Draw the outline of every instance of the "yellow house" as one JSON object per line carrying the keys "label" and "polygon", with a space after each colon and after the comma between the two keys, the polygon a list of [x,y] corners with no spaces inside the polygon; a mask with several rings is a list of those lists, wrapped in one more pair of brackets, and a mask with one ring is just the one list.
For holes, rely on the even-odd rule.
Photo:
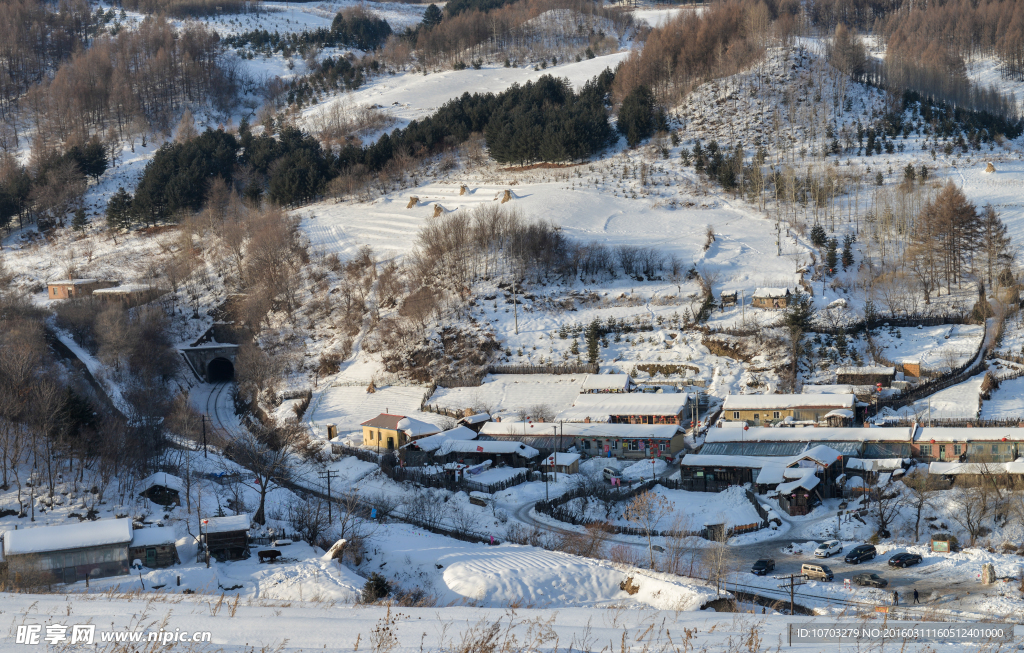
{"label": "yellow house", "polygon": [[412,441],[441,432],[441,429],[431,424],[405,416],[382,413],[376,417],[360,424],[363,430],[364,446],[381,450],[393,451]]}
{"label": "yellow house", "polygon": [[832,411],[855,411],[856,396],[849,394],[773,394],[771,395],[728,395],[724,401],[721,419],[727,422],[744,422],[752,426],[757,426],[785,421],[806,422],[822,422]]}

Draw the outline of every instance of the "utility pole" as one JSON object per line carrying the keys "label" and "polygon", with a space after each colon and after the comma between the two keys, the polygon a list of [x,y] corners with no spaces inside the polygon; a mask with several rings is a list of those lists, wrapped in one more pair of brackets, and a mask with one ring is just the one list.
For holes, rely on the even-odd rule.
{"label": "utility pole", "polygon": [[795,614],[795,592],[794,588],[798,585],[804,585],[804,582],[795,583],[795,579],[799,578],[802,580],[802,576],[798,574],[791,574],[787,577],[785,577],[788,582],[778,587],[783,588],[788,588],[790,592],[790,612],[791,616]]}
{"label": "utility pole", "polygon": [[328,499],[329,522],[333,523],[332,510],[332,503],[333,503],[331,491],[331,479],[338,476],[338,472],[331,470],[317,471],[318,476],[322,479],[326,479]]}
{"label": "utility pole", "polygon": [[[561,447],[561,440],[559,437],[559,445],[552,457],[554,473],[554,479],[557,484],[557,455]],[[558,427],[553,426],[554,431],[554,435],[558,436]]]}
{"label": "utility pole", "polygon": [[208,458],[207,449],[207,443],[205,421],[205,413],[201,417],[203,438],[204,454],[204,458]]}

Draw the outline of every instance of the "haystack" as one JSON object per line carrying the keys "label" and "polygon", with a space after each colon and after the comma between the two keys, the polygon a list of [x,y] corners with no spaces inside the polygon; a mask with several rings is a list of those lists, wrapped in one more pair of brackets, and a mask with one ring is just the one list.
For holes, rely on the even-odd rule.
{"label": "haystack", "polygon": [[419,198],[415,196],[410,197],[410,198],[406,208],[409,209],[415,207],[419,202]]}
{"label": "haystack", "polygon": [[986,173],[992,173],[996,172],[996,170],[994,166],[991,162],[988,162],[985,170],[983,171]]}
{"label": "haystack", "polygon": [[507,202],[513,199],[510,189],[506,189],[501,200],[502,204]]}
{"label": "haystack", "polygon": [[461,196],[466,194],[468,193],[468,189],[466,185],[461,185],[460,187],[460,191],[459,195]]}
{"label": "haystack", "polygon": [[440,204],[435,204],[434,207],[433,217],[437,217],[441,215],[443,213],[443,209]]}

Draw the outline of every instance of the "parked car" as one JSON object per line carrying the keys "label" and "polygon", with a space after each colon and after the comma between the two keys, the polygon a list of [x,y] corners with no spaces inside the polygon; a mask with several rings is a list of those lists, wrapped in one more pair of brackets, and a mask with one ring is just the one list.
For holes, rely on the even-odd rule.
{"label": "parked car", "polygon": [[603,468],[603,475],[606,481],[611,482],[613,478],[618,479],[621,481],[622,477],[620,471],[614,468],[610,467]]}
{"label": "parked car", "polygon": [[772,559],[759,559],[753,565],[750,572],[756,575],[766,575],[775,569],[775,561]]}
{"label": "parked car", "polygon": [[815,557],[822,558],[827,558],[838,553],[842,553],[843,547],[840,541],[836,540],[832,540],[823,543],[816,548],[813,553]]}
{"label": "parked car", "polygon": [[888,561],[888,565],[892,567],[899,567],[903,568],[917,564],[922,563],[922,556],[916,554],[904,552],[905,553],[899,553],[891,557]]}
{"label": "parked car", "polygon": [[858,564],[866,560],[875,559],[877,552],[874,546],[869,544],[855,546],[846,556],[845,561],[850,564]]}
{"label": "parked car", "polygon": [[853,582],[859,586],[868,587],[884,588],[888,585],[888,581],[874,573],[861,573],[863,574],[858,574],[853,577]]}
{"label": "parked car", "polygon": [[828,566],[816,563],[806,563],[801,565],[801,575],[806,579],[826,581],[830,582],[834,579],[834,574]]}

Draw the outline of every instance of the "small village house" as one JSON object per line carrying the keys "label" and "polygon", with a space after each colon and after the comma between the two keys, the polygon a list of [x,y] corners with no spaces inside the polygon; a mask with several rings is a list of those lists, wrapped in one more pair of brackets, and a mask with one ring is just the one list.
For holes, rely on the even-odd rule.
{"label": "small village house", "polygon": [[753,426],[786,422],[797,422],[816,423],[825,422],[825,416],[833,411],[840,410],[855,411],[856,399],[853,395],[835,394],[810,395],[806,394],[773,394],[771,395],[729,395],[725,397],[721,419],[727,422],[743,422]]}
{"label": "small village house", "polygon": [[738,291],[734,290],[729,290],[721,292],[720,301],[720,305],[723,309],[730,306],[736,306],[738,303]]}
{"label": "small village house", "polygon": [[478,436],[477,432],[464,425],[460,425],[453,429],[418,439],[408,443],[399,449],[400,460],[405,466],[416,467],[433,463],[432,454],[448,441],[469,441],[476,440]]}
{"label": "small village house", "polygon": [[139,496],[147,499],[156,504],[163,506],[181,506],[181,496],[184,492],[184,483],[179,477],[162,472],[158,472],[144,479],[140,484],[142,489],[139,493]]}
{"label": "small village house", "polygon": [[1024,487],[1024,459],[1010,462],[930,462],[928,474],[939,476],[955,485],[974,487],[984,484],[1017,489]]}
{"label": "small village house", "polygon": [[3,536],[3,554],[8,567],[8,576],[16,586],[32,586],[53,583],[73,583],[90,578],[100,578],[127,574],[129,570],[128,547],[133,535],[131,519],[104,519],[100,520],[6,531]]}
{"label": "small village house", "polygon": [[955,462],[1000,463],[1011,462],[1024,455],[1024,428],[919,427],[915,435],[912,456],[922,462]]}
{"label": "small village house", "polygon": [[382,413],[376,417],[361,424],[363,432],[363,447],[374,448],[378,450],[391,451],[402,447],[414,440],[439,433],[441,429],[433,425],[407,416]]}
{"label": "small village house", "polygon": [[779,309],[786,308],[792,295],[791,291],[787,288],[757,288],[752,298],[751,303],[753,307],[768,309]]}
{"label": "small village house", "polygon": [[581,390],[581,394],[588,394],[627,393],[633,391],[636,387],[631,377],[627,374],[589,374],[584,380]]}
{"label": "small village house", "polygon": [[489,460],[496,467],[526,468],[536,463],[540,453],[535,449],[519,442],[479,441],[449,440],[442,444],[434,454],[435,461],[441,463],[457,463],[469,466],[477,465]]}
{"label": "small village house", "polygon": [[207,548],[210,555],[218,561],[243,559],[249,556],[249,538],[250,518],[248,514],[208,518],[201,526],[201,541]]}
{"label": "small village house", "polygon": [[150,569],[169,567],[181,563],[175,545],[176,537],[173,527],[148,527],[133,531],[133,536],[128,548],[129,560],[133,563],[137,560]]}
{"label": "small village house", "polygon": [[686,454],[679,465],[682,486],[689,491],[719,492],[731,486],[750,484],[761,494],[775,492],[782,509],[793,516],[806,514],[824,499],[840,496],[841,490],[840,483],[843,476],[843,454],[825,445],[818,445],[798,455],[786,457],[765,457],[695,454]]}
{"label": "small village house", "polygon": [[615,424],[674,424],[689,427],[696,411],[696,397],[688,393],[623,393],[621,394],[582,394],[578,396],[571,407],[561,412],[556,418],[561,421],[590,423],[595,422]]}
{"label": "small village house", "polygon": [[95,289],[92,294],[98,298],[110,302],[119,302],[128,307],[139,306],[151,302],[164,295],[167,291],[154,285],[137,283],[135,284],[125,284]]}
{"label": "small village house", "polygon": [[560,474],[575,474],[579,473],[579,468],[580,454],[574,453],[566,453],[558,452],[545,457],[541,462],[541,470],[545,472],[554,472]]}
{"label": "small village house", "polygon": [[50,300],[78,298],[92,295],[96,290],[117,285],[116,282],[88,278],[90,279],[73,279],[59,280],[48,282],[47,289],[47,296]]}
{"label": "small village house", "polygon": [[896,371],[894,367],[880,366],[845,366],[836,368],[837,384],[847,384],[857,386],[881,386],[887,388],[891,386],[896,377]]}
{"label": "small village house", "polygon": [[539,423],[535,422],[489,422],[482,428],[480,437],[498,440],[517,440],[536,448],[545,456],[557,450],[564,451],[573,446],[586,457],[615,457],[627,459],[637,459],[655,457],[671,458],[684,448],[684,434],[675,424],[626,424],[590,422]]}
{"label": "small village house", "polygon": [[478,433],[484,424],[491,420],[491,416],[486,413],[475,413],[470,409],[466,409],[465,416],[458,421],[459,425],[464,426]]}
{"label": "small village house", "polygon": [[874,459],[901,459],[910,457],[915,429],[910,427],[870,428],[795,427],[791,428],[745,427],[739,422],[721,423],[721,427],[710,429],[700,450],[701,454],[744,456],[792,456],[818,445],[826,445],[849,458]]}

